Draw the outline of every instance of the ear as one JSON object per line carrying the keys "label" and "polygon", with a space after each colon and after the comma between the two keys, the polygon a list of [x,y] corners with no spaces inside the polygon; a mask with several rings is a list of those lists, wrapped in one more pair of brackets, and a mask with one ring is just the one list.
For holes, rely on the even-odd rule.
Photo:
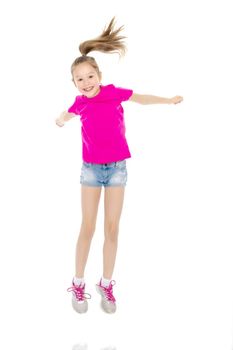
{"label": "ear", "polygon": [[77,88],[74,78],[72,78],[72,81],[76,88]]}

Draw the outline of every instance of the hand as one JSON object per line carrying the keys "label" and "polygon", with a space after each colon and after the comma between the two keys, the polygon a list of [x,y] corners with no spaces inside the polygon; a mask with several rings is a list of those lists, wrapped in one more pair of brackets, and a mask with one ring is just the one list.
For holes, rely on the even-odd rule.
{"label": "hand", "polygon": [[64,121],[64,116],[66,112],[62,112],[60,116],[58,116],[60,117],[56,119],[56,123],[59,127],[63,127],[65,122]]}
{"label": "hand", "polygon": [[181,96],[176,96],[170,99],[172,104],[176,104],[182,102],[183,101],[183,97]]}

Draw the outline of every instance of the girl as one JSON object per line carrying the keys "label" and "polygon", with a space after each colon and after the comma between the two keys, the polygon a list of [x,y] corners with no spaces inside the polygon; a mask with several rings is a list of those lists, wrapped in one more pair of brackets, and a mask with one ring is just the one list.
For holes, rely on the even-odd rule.
{"label": "girl", "polygon": [[113,85],[101,86],[102,75],[94,58],[86,55],[93,51],[124,54],[125,50],[124,37],[120,35],[122,28],[114,29],[114,17],[101,35],[95,39],[86,41],[80,44],[79,49],[82,55],[75,59],[71,67],[72,78],[81,95],[77,96],[73,105],[56,120],[56,124],[61,127],[69,120],[79,115],[82,123],[82,153],[83,161],[80,178],[81,188],[82,220],[80,232],[76,248],[76,272],[71,287],[67,290],[72,292],[72,306],[79,313],[85,313],[88,307],[87,300],[91,296],[85,292],[84,273],[91,242],[95,229],[98,207],[102,186],[105,186],[104,199],[104,233],[105,237],[103,249],[103,274],[96,287],[102,298],[101,305],[105,312],[112,313],[116,312],[116,301],[112,291],[115,283],[112,278],[116,256],[119,224],[123,203],[124,193],[127,177],[126,159],[131,157],[125,134],[124,113],[121,103],[128,100],[142,104],[176,104],[182,101],[182,97],[164,98],[151,95],[143,95],[134,93],[131,89],[118,88]]}

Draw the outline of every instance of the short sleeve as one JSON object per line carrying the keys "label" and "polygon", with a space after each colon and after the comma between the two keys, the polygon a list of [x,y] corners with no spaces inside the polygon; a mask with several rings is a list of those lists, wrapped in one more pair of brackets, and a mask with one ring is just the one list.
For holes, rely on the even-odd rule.
{"label": "short sleeve", "polygon": [[115,90],[115,92],[117,96],[120,100],[121,101],[125,101],[129,100],[129,99],[132,95],[133,94],[133,90],[131,89],[127,89],[119,87],[116,87]]}
{"label": "short sleeve", "polygon": [[73,113],[77,115],[81,114],[80,113],[80,111],[79,104],[80,106],[79,100],[79,96],[77,96],[72,106],[69,107],[68,110],[69,113]]}

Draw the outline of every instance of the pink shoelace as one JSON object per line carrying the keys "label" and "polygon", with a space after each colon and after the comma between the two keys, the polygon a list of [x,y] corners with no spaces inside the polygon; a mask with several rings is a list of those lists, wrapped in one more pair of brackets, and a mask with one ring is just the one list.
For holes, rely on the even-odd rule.
{"label": "pink shoelace", "polygon": [[73,285],[69,288],[67,290],[68,292],[72,292],[74,293],[77,300],[80,301],[84,301],[86,299],[90,299],[91,297],[91,295],[87,293],[83,292],[85,291],[85,285],[81,286],[78,286],[73,283]]}
{"label": "pink shoelace", "polygon": [[116,300],[114,296],[113,295],[113,285],[117,284],[116,283],[113,279],[110,283],[109,287],[105,287],[101,285],[101,280],[99,286],[101,287],[104,292],[106,299],[111,302],[115,303]]}

